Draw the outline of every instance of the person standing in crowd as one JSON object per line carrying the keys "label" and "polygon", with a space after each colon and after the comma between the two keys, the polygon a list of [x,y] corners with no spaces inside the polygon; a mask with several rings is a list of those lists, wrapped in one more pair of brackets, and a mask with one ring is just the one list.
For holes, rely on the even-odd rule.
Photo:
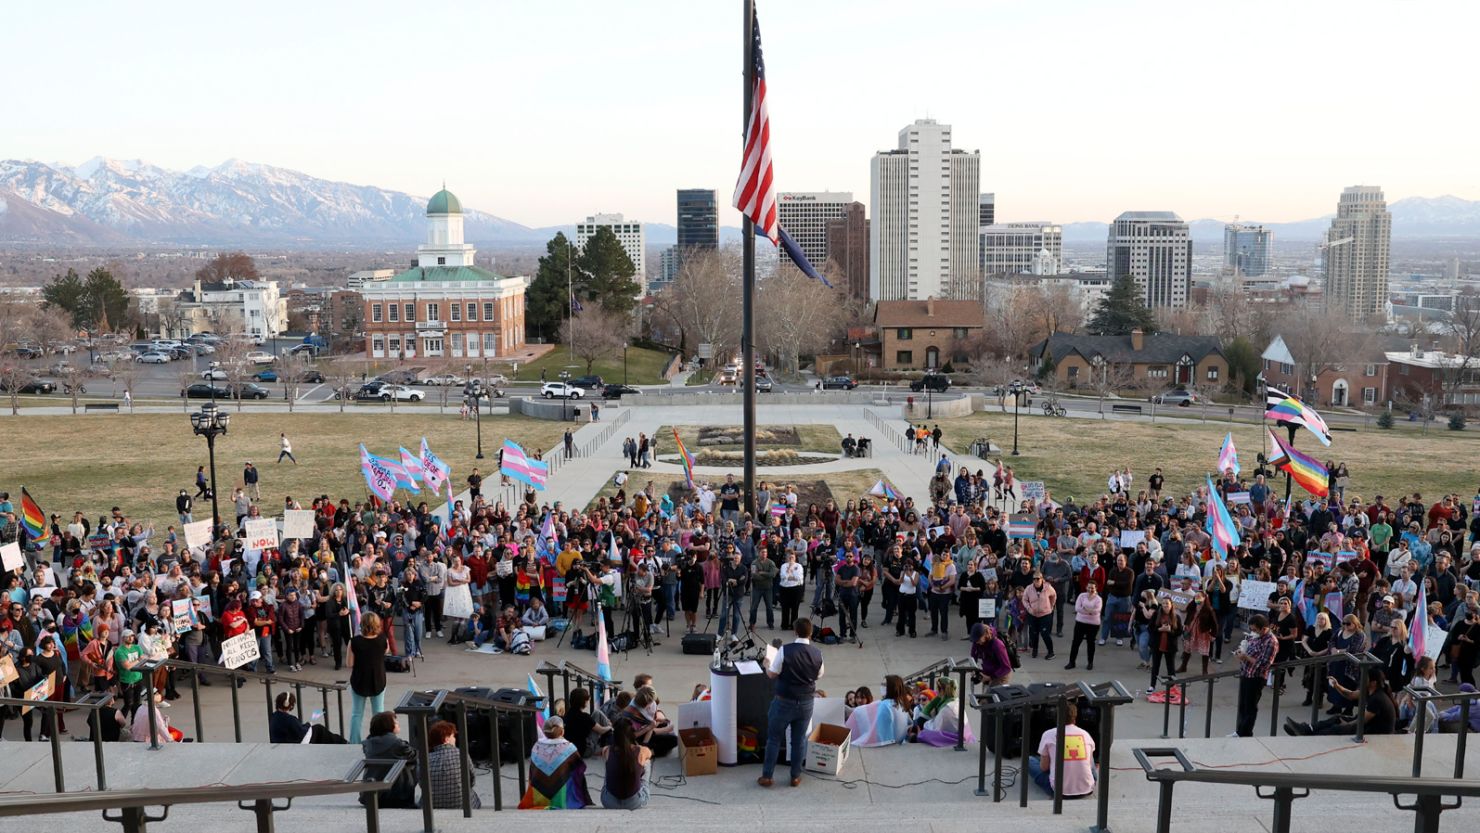
{"label": "person standing in crowd", "polygon": [[[797,559],[797,554],[789,549],[786,554],[786,560],[779,568],[779,596],[781,611],[781,629],[790,630],[796,618],[805,592],[805,585],[804,569]],[[695,610],[697,610],[697,592],[695,592]],[[686,616],[688,610],[686,605]]]}
{"label": "person standing in crowd", "polygon": [[949,640],[950,604],[956,592],[958,577],[957,569],[949,550],[945,550],[935,555],[930,567],[930,576],[928,597],[931,619],[931,630],[927,636],[939,635],[944,640]]}
{"label": "person standing in crowd", "polygon": [[1239,688],[1236,737],[1252,737],[1258,713],[1258,707],[1267,679],[1273,666],[1278,648],[1267,619],[1263,614],[1255,614],[1248,620],[1248,634],[1235,653],[1235,658],[1240,662],[1239,677]]}
{"label": "person standing in crowd", "polygon": [[1095,637],[1099,629],[1103,607],[1103,599],[1098,595],[1096,585],[1091,581],[1086,587],[1086,592],[1079,595],[1075,600],[1075,621],[1069,661],[1065,667],[1066,671],[1075,669],[1081,643],[1086,644],[1087,658],[1086,670],[1094,670]]}
{"label": "person standing in crowd", "polygon": [[792,752],[789,756],[792,787],[800,786],[803,757],[799,751],[805,748],[807,730],[811,721],[817,682],[825,672],[823,654],[811,643],[812,621],[803,617],[794,622],[795,640],[776,652],[767,670],[768,676],[775,681],[774,696],[768,712],[768,728],[762,773],[757,782],[762,787],[771,787],[781,748],[789,733]]}
{"label": "person standing in crowd", "polygon": [[1033,572],[1031,583],[1022,592],[1022,602],[1027,621],[1031,651],[1034,658],[1038,658],[1038,645],[1041,638],[1046,651],[1045,660],[1052,660],[1055,656],[1052,638],[1053,616],[1056,605],[1056,593],[1053,587],[1046,582],[1042,572]]}
{"label": "person standing in crowd", "polygon": [[360,633],[350,641],[349,664],[351,670],[350,685],[352,696],[349,743],[361,743],[361,728],[364,709],[368,702],[372,715],[379,714],[384,709],[384,693],[386,686],[385,658],[388,652],[388,644],[381,619],[376,613],[367,613],[362,617]]}

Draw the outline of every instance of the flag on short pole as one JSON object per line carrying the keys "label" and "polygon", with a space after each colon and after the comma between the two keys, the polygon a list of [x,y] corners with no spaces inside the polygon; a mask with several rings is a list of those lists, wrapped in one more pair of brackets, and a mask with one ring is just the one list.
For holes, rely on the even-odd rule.
{"label": "flag on short pole", "polygon": [[419,457],[403,447],[399,448],[402,466],[406,473],[409,480],[413,482],[425,482],[425,473]]}
{"label": "flag on short pole", "polygon": [[529,457],[518,444],[506,439],[503,444],[501,473],[532,487],[538,490],[544,490],[548,477],[548,464]]}
{"label": "flag on short pole", "polygon": [[1218,471],[1222,473],[1231,469],[1234,475],[1238,475],[1240,471],[1236,449],[1230,432],[1228,432],[1219,454],[1218,461]]}
{"label": "flag on short pole", "polygon": [[1329,494],[1328,469],[1320,461],[1295,449],[1271,432],[1267,432],[1273,449],[1267,461],[1277,468],[1290,474],[1293,480],[1312,495],[1323,497]]}
{"label": "flag on short pole", "polygon": [[395,471],[388,467],[383,459],[370,454],[362,443],[360,446],[362,471],[369,489],[375,496],[384,501],[389,500],[397,488],[397,476]]}
{"label": "flag on short pole", "polygon": [[21,491],[21,518],[22,524],[27,533],[33,540],[46,537],[45,522],[45,516],[38,504],[23,485]]}
{"label": "flag on short pole", "polygon": [[535,713],[536,728],[542,730],[545,722],[550,713],[549,701],[544,696],[531,673],[527,675],[527,688],[531,695],[543,703],[543,708]]}
{"label": "flag on short pole", "polygon": [[687,450],[675,426],[673,432],[676,446],[681,456],[681,461],[684,469],[687,486],[691,489],[693,488],[693,474],[694,458]]}
{"label": "flag on short pole", "polygon": [[1237,526],[1233,521],[1224,503],[1214,488],[1211,479],[1207,477],[1206,481],[1209,503],[1207,511],[1206,529],[1211,537],[1214,548],[1225,560],[1241,541]]}
{"label": "flag on short pole", "polygon": [[1266,387],[1266,417],[1273,419],[1303,426],[1313,434],[1325,446],[1331,446],[1331,434],[1328,426],[1316,411],[1297,397],[1277,388]]}
{"label": "flag on short pole", "polygon": [[1427,642],[1426,633],[1429,626],[1429,619],[1427,609],[1426,591],[1424,583],[1419,581],[1419,590],[1416,601],[1416,609],[1412,626],[1409,632],[1409,643],[1412,649],[1412,657],[1419,658],[1426,656]]}
{"label": "flag on short pole", "polygon": [[613,681],[610,664],[609,649],[605,624],[605,616],[603,611],[598,610],[596,618],[598,630],[596,652],[596,665],[597,674],[602,681],[609,682]]}
{"label": "flag on short pole", "polygon": [[421,442],[421,455],[420,462],[423,480],[434,493],[439,492],[444,482],[449,484],[449,500],[451,500],[450,481],[450,467],[431,451],[424,436]]}

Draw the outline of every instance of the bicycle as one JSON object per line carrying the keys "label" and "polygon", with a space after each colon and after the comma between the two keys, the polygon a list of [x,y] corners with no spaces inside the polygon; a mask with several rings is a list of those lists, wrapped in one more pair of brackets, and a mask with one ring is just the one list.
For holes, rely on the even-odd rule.
{"label": "bicycle", "polygon": [[1047,400],[1043,402],[1042,407],[1043,411],[1046,416],[1057,417],[1067,417],[1067,410],[1055,400]]}

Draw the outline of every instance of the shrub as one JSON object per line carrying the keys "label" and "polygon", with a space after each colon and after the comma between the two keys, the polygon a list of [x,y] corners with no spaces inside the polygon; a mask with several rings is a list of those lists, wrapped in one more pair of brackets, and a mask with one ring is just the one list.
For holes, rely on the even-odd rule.
{"label": "shrub", "polygon": [[1455,412],[1449,416],[1448,423],[1449,430],[1456,431],[1463,431],[1466,427],[1466,420],[1465,415],[1461,412]]}
{"label": "shrub", "polygon": [[1393,428],[1394,420],[1391,412],[1384,410],[1378,417],[1376,421],[1376,426],[1380,429],[1388,430]]}

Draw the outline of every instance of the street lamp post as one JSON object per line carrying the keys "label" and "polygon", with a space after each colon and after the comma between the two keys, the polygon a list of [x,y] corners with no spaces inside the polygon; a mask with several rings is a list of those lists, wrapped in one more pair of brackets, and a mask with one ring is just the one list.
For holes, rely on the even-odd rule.
{"label": "street lamp post", "polygon": [[570,386],[569,381],[571,377],[570,371],[565,370],[561,370],[558,377],[562,380],[563,387],[562,421],[569,420],[568,409],[570,397]]}
{"label": "street lamp post", "polygon": [[208,445],[213,521],[212,538],[216,538],[221,524],[219,506],[214,449],[216,438],[227,433],[231,414],[220,410],[213,401],[202,406],[199,411],[190,415],[190,420],[195,434],[205,437]]}
{"label": "street lamp post", "polygon": [[628,384],[628,363],[627,365],[629,344],[624,343],[623,348],[623,384],[624,386]]}
{"label": "street lamp post", "polygon": [[1022,392],[1023,394],[1025,387],[1020,380],[1014,380],[1009,387],[1009,391],[1013,397],[1014,403],[1014,432],[1013,447],[1011,452],[1011,456],[1019,456],[1018,437],[1019,439],[1019,412]]}
{"label": "street lamp post", "polygon": [[479,380],[474,381],[471,377],[472,365],[467,365],[468,378],[466,382],[466,391],[473,401],[473,408],[475,415],[475,421],[477,441],[477,448],[475,459],[484,459],[481,436],[481,399],[484,391],[483,382]]}

